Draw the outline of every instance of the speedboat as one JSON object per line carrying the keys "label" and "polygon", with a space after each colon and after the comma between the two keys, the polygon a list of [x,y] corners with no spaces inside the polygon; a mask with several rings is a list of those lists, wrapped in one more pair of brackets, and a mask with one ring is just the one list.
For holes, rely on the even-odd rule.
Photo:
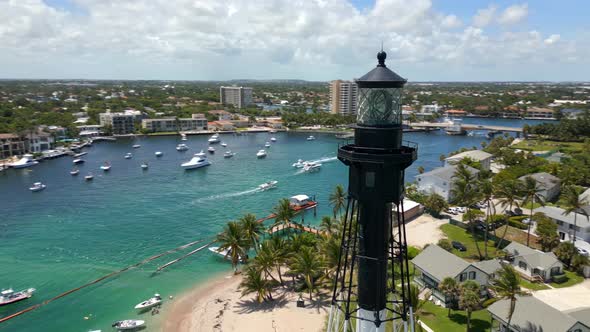
{"label": "speedboat", "polygon": [[265,145],[266,148],[268,148],[272,145],[268,142],[266,142]]}
{"label": "speedboat", "polygon": [[307,162],[303,161],[302,159],[298,159],[298,161],[297,162],[292,164],[292,167],[300,168],[304,167]]}
{"label": "speedboat", "polygon": [[141,320],[122,320],[116,322],[112,324],[112,328],[113,326],[119,330],[131,330],[136,329],[145,325],[145,321]]}
{"label": "speedboat", "polygon": [[224,156],[223,154],[224,158],[229,158],[233,157],[236,153],[232,152],[231,150],[227,150],[224,154]]}
{"label": "speedboat", "polygon": [[132,158],[132,154],[131,153],[127,153],[124,157],[126,159],[131,159]]}
{"label": "speedboat", "polygon": [[133,308],[137,309],[142,310],[144,309],[147,309],[160,304],[162,303],[162,299],[160,295],[161,294],[155,294],[154,297],[153,297],[138,304]]}
{"label": "speedboat", "polygon": [[36,182],[28,189],[33,192],[37,192],[45,189],[46,187],[47,186],[40,182]]}
{"label": "speedboat", "polygon": [[196,156],[196,155],[189,161],[181,164],[181,168],[182,167],[186,170],[190,169],[194,169],[202,167],[209,166],[211,163],[204,157]]}
{"label": "speedboat", "polygon": [[78,158],[87,154],[89,152],[82,152],[80,153],[74,154],[73,156],[74,158]]}
{"label": "speedboat", "polygon": [[205,157],[206,155],[203,151],[202,149],[200,152],[195,154],[195,156],[201,157]]}
{"label": "speedboat", "polygon": [[259,150],[256,154],[257,158],[265,158],[267,155],[266,151],[263,149]]}
{"label": "speedboat", "polygon": [[72,160],[73,164],[80,164],[86,162],[82,159],[79,158],[75,159],[73,161]]}
{"label": "speedboat", "polygon": [[307,162],[303,168],[303,171],[306,172],[312,172],[319,171],[321,166],[321,164],[313,162]]}
{"label": "speedboat", "polygon": [[80,171],[77,169],[72,169],[74,170],[70,171],[70,173],[72,176],[76,176],[78,175]]}
{"label": "speedboat", "polygon": [[31,288],[24,290],[16,292],[11,288],[0,291],[0,306],[11,304],[17,302],[30,298],[36,290],[35,288]]}
{"label": "speedboat", "polygon": [[259,188],[262,192],[263,191],[275,188],[278,182],[278,181],[273,180],[262,184],[258,186],[258,190]]}
{"label": "speedboat", "polygon": [[276,142],[278,140],[274,137],[272,137],[269,139],[273,142]]}
{"label": "speedboat", "polygon": [[136,149],[141,147],[141,145],[137,144],[133,145],[132,147]]}
{"label": "speedboat", "polygon": [[40,162],[33,160],[33,155],[29,154],[25,154],[21,159],[13,163],[7,165],[14,168],[24,168],[36,165]]}
{"label": "speedboat", "polygon": [[222,142],[221,145],[223,147],[227,147],[227,144],[224,142]]}
{"label": "speedboat", "polygon": [[187,141],[187,139],[186,134],[182,133],[181,134],[181,141]]}
{"label": "speedboat", "polygon": [[219,137],[219,135],[217,134],[212,135],[208,140],[208,143],[211,144],[219,143],[220,142]]}
{"label": "speedboat", "polygon": [[155,153],[156,158],[157,157],[160,157],[164,154],[162,152],[158,151],[156,152]]}
{"label": "speedboat", "polygon": [[183,143],[179,144],[178,144],[176,148],[177,151],[185,151],[189,149],[187,145]]}
{"label": "speedboat", "polygon": [[84,177],[86,181],[92,181],[93,179],[93,175],[94,174],[90,173]]}
{"label": "speedboat", "polygon": [[107,171],[109,171],[111,169],[111,165],[107,162],[105,162],[104,165],[100,166],[101,169],[106,172]]}
{"label": "speedboat", "polygon": [[141,164],[141,168],[144,170],[148,169],[148,165],[147,162],[145,162]]}
{"label": "speedboat", "polygon": [[310,141],[315,140],[315,137],[311,135],[308,137],[307,136],[307,140]]}
{"label": "speedboat", "polygon": [[[212,252],[216,254],[220,255],[224,258],[229,259],[231,258],[231,250],[227,249],[223,250],[220,249],[220,247],[209,247],[208,249]],[[240,262],[244,262],[244,261],[243,257],[240,257],[239,260]]]}
{"label": "speedboat", "polygon": [[214,153],[215,152],[215,148],[211,147],[209,147],[208,150],[209,153]]}

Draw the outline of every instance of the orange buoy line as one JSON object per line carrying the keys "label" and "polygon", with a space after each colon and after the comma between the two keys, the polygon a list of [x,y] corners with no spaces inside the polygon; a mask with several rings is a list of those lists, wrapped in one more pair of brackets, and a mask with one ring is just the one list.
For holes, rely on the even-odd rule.
{"label": "orange buoy line", "polygon": [[66,296],[75,292],[79,290],[100,282],[106,279],[124,272],[128,270],[142,265],[161,257],[172,253],[177,251],[182,250],[199,243],[204,240],[198,240],[167,251],[147,258],[142,261],[119,270],[110,273],[76,288],[67,291],[47,300],[29,307],[13,314],[0,318],[0,324],[11,319],[19,316],[27,312],[34,310],[51,302]]}

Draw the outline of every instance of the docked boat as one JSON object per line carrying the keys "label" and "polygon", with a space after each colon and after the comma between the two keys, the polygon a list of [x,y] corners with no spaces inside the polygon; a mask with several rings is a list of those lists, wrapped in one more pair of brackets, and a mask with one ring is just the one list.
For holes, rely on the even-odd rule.
{"label": "docked boat", "polygon": [[156,152],[155,153],[156,158],[157,157],[160,157],[164,154],[162,152],[158,151]]}
{"label": "docked boat", "polygon": [[36,290],[35,288],[31,288],[24,290],[16,292],[11,288],[10,289],[2,290],[0,293],[0,306],[8,305],[17,302],[30,298]]}
{"label": "docked boat", "polygon": [[182,167],[186,170],[199,168],[203,167],[208,166],[211,164],[207,159],[206,157],[201,157],[196,155],[189,161],[181,164],[181,168]]}
{"label": "docked boat", "polygon": [[215,152],[215,148],[211,147],[209,147],[208,150],[208,152],[213,154]]}
{"label": "docked boat", "polygon": [[272,137],[269,139],[273,142],[276,142],[278,140],[274,137]]}
{"label": "docked boat", "polygon": [[449,126],[447,127],[446,128],[445,132],[449,135],[466,135],[467,131],[462,127],[462,120],[460,119],[452,119]]}
{"label": "docked boat", "polygon": [[105,162],[104,165],[100,166],[101,169],[106,172],[109,171],[110,171],[111,167],[111,165],[107,162]]}
{"label": "docked boat", "polygon": [[17,168],[24,168],[36,165],[38,164],[38,161],[33,160],[33,155],[29,154],[25,154],[21,159],[13,163],[7,165],[10,167]]}
{"label": "docked boat", "polygon": [[200,152],[195,154],[195,156],[201,157],[205,157],[206,155],[202,149]]}
{"label": "docked boat", "polygon": [[307,137],[307,141],[312,141],[316,139],[314,136],[311,135]]}
{"label": "docked boat", "polygon": [[276,188],[278,181],[273,180],[268,182],[267,182],[260,185],[257,187],[262,191],[263,191],[271,189]]}
{"label": "docked boat", "polygon": [[142,327],[145,325],[145,321],[141,320],[122,320],[116,322],[112,324],[112,327],[114,327],[119,330],[128,330],[139,329],[137,328]]}
{"label": "docked boat", "polygon": [[230,150],[229,150],[225,152],[223,156],[225,157],[223,158],[229,158],[233,157],[236,153],[235,153]]}
{"label": "docked boat", "polygon": [[74,165],[75,164],[80,164],[85,162],[83,159],[77,158],[72,161]]}
{"label": "docked boat", "polygon": [[153,297],[138,304],[133,308],[137,309],[142,310],[147,309],[153,307],[162,303],[162,299],[160,295],[161,294],[155,294],[154,297]]}
{"label": "docked boat", "polygon": [[265,145],[266,148],[269,148],[271,146],[270,142],[266,142]]}
{"label": "docked boat", "polygon": [[92,181],[94,177],[92,173],[90,173],[84,177],[86,181]]}
{"label": "docked boat", "polygon": [[127,153],[124,157],[126,159],[131,159],[132,158],[132,154],[131,153]]}
{"label": "docked boat", "polygon": [[82,152],[80,153],[74,154],[73,157],[75,158],[79,158],[87,154],[89,152]]}
{"label": "docked boat", "polygon": [[70,173],[72,176],[76,176],[78,175],[80,171],[77,169],[72,169],[74,170],[70,171]]}
{"label": "docked boat", "polygon": [[141,146],[142,145],[136,144],[132,146],[134,149],[140,148]]}
{"label": "docked boat", "polygon": [[319,171],[321,167],[321,164],[319,163],[311,162],[307,162],[303,168],[303,171],[306,172],[312,172]]}
{"label": "docked boat", "polygon": [[[230,259],[231,257],[231,250],[225,249],[226,250],[221,250],[220,247],[213,247],[215,246],[207,248],[210,250],[210,251],[223,257],[223,258]],[[243,257],[240,257],[239,260],[240,262],[244,262],[244,261]]]}
{"label": "docked boat", "polygon": [[141,168],[144,170],[148,169],[149,166],[148,166],[147,162],[145,162],[141,164]]}
{"label": "docked boat", "polygon": [[41,191],[45,189],[46,187],[46,185],[40,182],[35,182],[29,189],[30,191],[35,192]]}
{"label": "docked boat", "polygon": [[186,134],[182,133],[181,134],[181,141],[187,141],[187,138]]}
{"label": "docked boat", "polygon": [[227,144],[224,142],[223,141],[220,145],[223,147],[227,147]]}
{"label": "docked boat", "polygon": [[208,140],[208,143],[211,144],[219,143],[220,142],[219,137],[219,135],[217,134],[212,135]]}
{"label": "docked boat", "polygon": [[176,148],[177,151],[185,151],[189,149],[187,145],[183,143],[179,144],[178,144]]}
{"label": "docked boat", "polygon": [[298,159],[298,161],[297,162],[292,164],[292,167],[299,168],[300,168],[304,167],[307,162],[303,161],[302,159]]}
{"label": "docked boat", "polygon": [[256,153],[256,157],[259,158],[265,158],[267,155],[266,151],[263,149],[261,150],[260,150]]}

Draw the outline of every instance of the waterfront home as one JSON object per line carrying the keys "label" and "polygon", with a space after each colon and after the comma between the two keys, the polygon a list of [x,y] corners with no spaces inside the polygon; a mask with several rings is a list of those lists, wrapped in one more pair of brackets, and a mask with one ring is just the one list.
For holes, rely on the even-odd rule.
{"label": "waterfront home", "polygon": [[174,117],[165,117],[167,118],[147,119],[142,119],[142,128],[151,132],[165,132],[184,131],[207,130],[207,120],[203,117],[180,118]]}
{"label": "waterfront home", "polygon": [[115,113],[109,113],[100,113],[99,116],[100,124],[103,126],[110,126],[112,134],[117,135],[132,134],[135,130],[134,122],[135,118],[135,114]]}
{"label": "waterfront home", "polygon": [[[417,183],[417,190],[424,194],[437,193],[448,201],[452,201],[453,197],[451,190],[456,180],[454,176],[457,167],[455,164],[443,167],[437,168],[431,171],[415,176]],[[473,175],[477,175],[479,172],[477,169],[467,166],[467,168]]]}
{"label": "waterfront home", "polygon": [[551,219],[557,224],[560,240],[569,241],[573,240],[574,227],[576,230],[576,236],[577,240],[582,240],[590,242],[590,221],[588,217],[580,213],[573,212],[567,215],[565,213],[564,209],[552,206],[543,206],[545,207],[540,207],[533,210],[534,213],[541,212]]}
{"label": "waterfront home", "polygon": [[103,130],[103,125],[81,125],[76,127],[79,131],[79,136],[82,137],[90,137],[101,136],[103,133],[102,128]]}
{"label": "waterfront home", "polygon": [[8,158],[17,155],[22,155],[26,153],[25,139],[18,136],[18,135],[10,133],[0,133],[0,158]]}
{"label": "waterfront home", "polygon": [[221,120],[228,121],[233,119],[233,117],[232,113],[229,112],[224,110],[210,110],[212,111],[208,111],[208,113],[218,118],[217,119],[217,120]]}
{"label": "waterfront home", "polygon": [[445,159],[445,166],[455,165],[459,163],[462,159],[468,158],[474,161],[479,162],[483,170],[490,170],[491,160],[492,162],[493,155],[484,151],[480,150],[470,150],[450,156]]}
{"label": "waterfront home", "polygon": [[538,194],[542,197],[544,201],[551,201],[555,199],[559,195],[561,186],[561,180],[555,176],[545,172],[538,173],[530,174],[520,177],[519,180],[524,181],[528,177],[532,177],[538,184],[541,190]]}
{"label": "waterfront home", "polygon": [[559,275],[563,274],[563,263],[558,260],[554,253],[550,252],[544,252],[530,248],[522,244],[515,242],[514,241],[503,249],[507,254],[506,260],[525,278],[529,280],[536,280],[545,282],[549,282],[554,275]]}
{"label": "waterfront home", "polygon": [[533,296],[517,296],[516,303],[509,327],[508,324],[508,314],[510,310],[510,300],[506,299],[499,300],[488,307],[487,309],[492,318],[492,326],[490,331],[504,332],[515,331],[523,332],[527,331],[566,332],[590,332],[590,308],[585,308],[577,309],[565,312],[560,311],[538,299]]}
{"label": "waterfront home", "polygon": [[209,122],[208,126],[211,130],[230,131],[235,129],[235,128],[232,122],[228,121],[218,121]]}
{"label": "waterfront home", "polygon": [[27,135],[25,140],[27,151],[30,153],[40,153],[43,151],[48,150],[53,148],[55,141],[55,139],[52,134],[45,132],[41,130],[37,130],[37,131]]}
{"label": "waterfront home", "polygon": [[458,282],[463,282],[469,280],[474,281],[480,285],[481,289],[480,295],[484,298],[487,294],[487,289],[497,270],[501,268],[499,260],[495,259],[471,263],[466,261],[455,255],[436,245],[432,244],[427,247],[411,261],[415,268],[415,282],[421,286],[432,290],[432,299],[436,304],[446,306],[451,304],[452,299],[446,297],[445,294],[438,290],[438,286],[445,278],[449,277],[454,279]]}
{"label": "waterfront home", "polygon": [[525,117],[528,118],[554,118],[554,110],[549,108],[531,107],[529,107],[525,112]]}

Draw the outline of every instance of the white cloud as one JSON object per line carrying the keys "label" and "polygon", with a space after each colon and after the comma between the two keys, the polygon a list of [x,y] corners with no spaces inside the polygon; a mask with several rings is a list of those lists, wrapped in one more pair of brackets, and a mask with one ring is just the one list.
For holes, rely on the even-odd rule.
{"label": "white cloud", "polygon": [[519,5],[513,5],[506,8],[502,13],[498,19],[499,24],[508,25],[515,24],[520,22],[527,17],[528,13],[528,4],[527,3]]}
{"label": "white cloud", "polygon": [[473,18],[473,25],[477,27],[484,27],[490,24],[493,20],[497,10],[497,6],[491,5],[484,9],[479,9]]}
{"label": "white cloud", "polygon": [[560,39],[560,35],[558,34],[552,34],[552,35],[545,39],[544,42],[546,45],[550,45],[555,43],[559,41]]}
{"label": "white cloud", "polygon": [[459,18],[455,15],[448,15],[444,17],[441,23],[441,26],[445,28],[457,28],[463,25],[463,24]]}

